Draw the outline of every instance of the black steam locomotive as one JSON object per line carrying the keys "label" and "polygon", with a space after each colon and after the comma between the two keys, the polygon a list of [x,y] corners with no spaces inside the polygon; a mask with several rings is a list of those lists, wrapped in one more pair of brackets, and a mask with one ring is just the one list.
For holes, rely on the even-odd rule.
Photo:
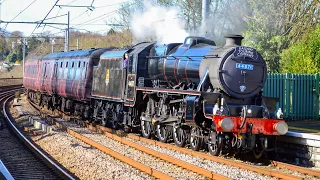
{"label": "black steam locomotive", "polygon": [[[206,144],[210,152],[215,155],[232,150],[252,150],[258,159],[267,148],[272,148],[272,140],[274,136],[286,134],[288,127],[284,121],[279,119],[282,112],[278,110],[278,119],[274,116],[276,100],[262,96],[262,89],[267,77],[267,70],[266,63],[258,52],[253,48],[241,46],[242,36],[232,35],[226,37],[226,44],[221,47],[216,46],[214,41],[201,37],[187,37],[183,43],[174,43],[163,45],[144,42],[125,50],[118,50],[114,48],[84,50],[51,54],[28,61],[25,66],[24,86],[28,91],[29,98],[36,103],[59,109],[84,118],[97,121],[104,125],[129,131],[133,128],[140,128],[143,136],[147,138],[154,136],[164,143],[173,138],[176,145],[182,147],[189,143],[192,149],[198,150]],[[124,67],[124,60],[128,62]]]}

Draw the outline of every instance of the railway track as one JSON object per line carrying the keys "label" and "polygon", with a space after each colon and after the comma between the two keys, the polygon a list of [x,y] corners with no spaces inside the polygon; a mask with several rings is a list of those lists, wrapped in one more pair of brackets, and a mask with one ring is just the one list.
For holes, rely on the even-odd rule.
{"label": "railway track", "polygon": [[[277,178],[282,179],[315,179],[320,178],[320,172],[297,166],[280,162],[271,161],[269,167],[263,167],[251,165],[245,163],[223,158],[213,156],[209,154],[203,152],[199,152],[184,148],[182,148],[166,143],[162,143],[158,141],[147,139],[135,134],[127,134],[121,131],[116,131],[109,128],[103,127],[98,125],[94,126],[91,124],[86,123],[85,126],[91,130],[102,134],[109,138],[131,147],[142,151],[146,153],[169,162],[177,165],[186,169],[202,175],[209,178],[213,178],[220,179],[226,177],[217,176],[218,174],[211,171],[183,161],[175,158],[173,158],[166,154],[163,154],[155,149],[163,148],[167,149],[180,153],[200,158],[203,160],[213,161],[218,163],[235,167],[245,170],[254,172],[259,174]],[[62,121],[57,121],[53,118],[50,118],[53,124],[57,125],[59,127],[65,129],[69,133],[86,142],[91,143],[91,145],[95,147],[104,151],[110,151],[108,150],[103,150],[104,147],[87,138],[67,127],[66,127]],[[149,143],[149,147],[145,146]]]}
{"label": "railway track", "polygon": [[[173,175],[175,173],[166,172],[159,167],[155,168],[153,165],[149,166],[150,162],[143,161],[128,157],[128,155],[120,152],[111,147],[107,147],[106,143],[101,142],[97,142],[97,139],[91,138],[85,135],[87,134],[92,134],[84,129],[88,128],[78,128],[81,126],[75,127],[77,128],[72,127],[71,123],[60,121],[60,122],[53,118],[48,117],[48,119],[51,123],[64,130],[71,135],[96,148],[105,153],[138,169],[158,179],[175,179],[179,178],[177,174]],[[163,164],[166,166],[172,166],[172,167],[176,166],[180,167],[184,169],[183,171],[189,171],[194,173],[193,177],[203,179],[209,178],[212,179],[230,179],[228,177],[214,173],[202,168],[193,165],[179,160],[171,157],[167,155],[160,153],[150,153],[147,148],[142,148],[144,147],[136,148],[140,145],[136,144],[135,146],[130,146],[128,147],[132,147],[138,150],[136,153],[139,151],[144,154],[147,154],[156,158],[155,162],[159,161],[156,159],[160,159],[161,163],[160,161],[159,164]],[[34,108],[40,112],[37,106],[31,103]],[[127,148],[126,146],[122,148]],[[194,174],[199,174],[195,176]]]}
{"label": "railway track", "polygon": [[3,116],[2,120],[6,122],[2,124],[0,132],[0,158],[7,168],[13,177],[13,178],[18,180],[21,179],[25,180],[26,179],[75,179],[60,167],[34,145],[29,139],[24,136],[14,124],[10,116],[7,112],[8,107],[7,107],[9,100],[13,97],[15,92],[20,89],[15,88],[14,90],[7,90],[4,92],[0,93],[0,102],[3,107],[2,110]]}
{"label": "railway track", "polygon": [[[255,166],[232,160],[220,157],[213,156],[207,153],[195,151],[185,148],[181,148],[171,144],[165,143],[160,142],[155,140],[147,139],[138,135],[132,134],[127,134],[123,132],[115,131],[112,129],[97,125],[96,127],[91,124],[85,125],[90,129],[97,132],[101,133],[109,137],[122,142],[125,143],[129,141],[132,142],[142,142],[143,145],[149,144],[149,147],[156,148],[154,147],[164,148],[176,151],[176,152],[198,157],[203,159],[213,161],[247,170],[277,178],[284,179],[305,179],[320,178],[320,172],[298,166],[293,165],[276,161],[270,161],[271,169],[266,168],[258,166]],[[297,177],[290,174],[297,172],[301,175],[304,177]],[[282,173],[286,171],[288,173]]]}

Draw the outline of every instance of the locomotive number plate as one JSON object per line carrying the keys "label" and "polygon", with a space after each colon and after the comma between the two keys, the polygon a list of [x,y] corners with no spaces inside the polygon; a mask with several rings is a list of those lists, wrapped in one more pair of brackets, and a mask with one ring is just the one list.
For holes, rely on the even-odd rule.
{"label": "locomotive number plate", "polygon": [[249,64],[236,63],[236,68],[239,69],[253,70],[254,66],[255,65]]}

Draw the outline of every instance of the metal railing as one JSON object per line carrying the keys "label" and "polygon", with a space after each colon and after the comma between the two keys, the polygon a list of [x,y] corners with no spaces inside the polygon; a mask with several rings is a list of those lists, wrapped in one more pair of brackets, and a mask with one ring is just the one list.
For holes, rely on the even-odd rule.
{"label": "metal railing", "polygon": [[284,118],[288,120],[304,120],[308,119],[319,120],[319,111],[320,81],[319,74],[288,74],[269,74],[265,85],[263,91],[264,96],[279,98],[279,103],[276,105],[283,110],[284,114]]}

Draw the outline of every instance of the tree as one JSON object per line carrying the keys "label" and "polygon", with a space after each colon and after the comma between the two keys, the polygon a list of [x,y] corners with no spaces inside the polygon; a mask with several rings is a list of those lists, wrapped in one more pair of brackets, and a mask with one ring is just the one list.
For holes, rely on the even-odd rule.
{"label": "tree", "polygon": [[7,57],[8,62],[14,63],[15,61],[16,63],[17,58],[17,54],[15,53],[10,53]]}
{"label": "tree", "polygon": [[281,1],[275,3],[271,0],[248,0],[252,11],[251,15],[246,15],[247,19],[247,27],[243,34],[245,38],[244,43],[247,46],[254,47],[260,52],[267,63],[269,72],[279,72],[280,67],[279,64],[280,57],[279,55],[283,48],[285,37],[280,35],[284,33],[283,26],[283,16],[282,11],[283,7]]}
{"label": "tree", "polygon": [[116,31],[112,28],[108,31],[107,35],[112,35],[116,34]]}
{"label": "tree", "polygon": [[8,44],[7,46],[7,41],[3,35],[0,35],[0,59],[2,59],[8,55],[9,53]]}
{"label": "tree", "polygon": [[281,72],[286,73],[298,73],[309,74],[320,73],[320,25],[317,25],[309,34],[305,34],[302,39],[295,44],[291,45],[288,49],[282,52],[281,57]]}
{"label": "tree", "polygon": [[244,32],[245,40],[245,45],[257,48],[265,59],[268,65],[268,72],[280,72],[280,53],[290,45],[294,43],[302,37],[301,35],[308,33],[308,31],[316,26],[317,22],[319,23],[319,4],[318,0],[281,0],[277,1],[269,0],[248,0],[249,3],[252,10],[251,14],[246,15],[247,19],[247,28]]}

